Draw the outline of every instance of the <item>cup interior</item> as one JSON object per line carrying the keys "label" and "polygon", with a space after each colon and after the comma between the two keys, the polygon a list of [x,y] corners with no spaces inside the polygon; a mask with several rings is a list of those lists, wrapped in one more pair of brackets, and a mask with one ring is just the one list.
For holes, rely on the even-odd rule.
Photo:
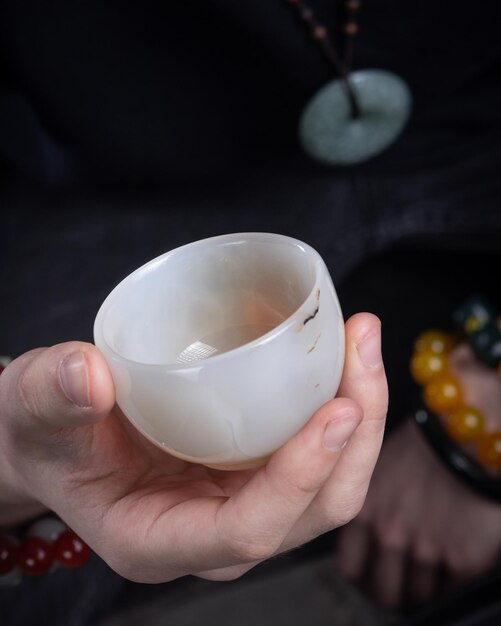
{"label": "cup interior", "polygon": [[178,365],[218,355],[246,344],[266,334],[292,315],[304,302],[315,286],[315,260],[309,249],[294,240],[279,236],[253,234],[249,235],[219,237],[188,245],[168,253],[150,262],[126,278],[110,295],[103,308],[102,317],[103,339],[114,352],[129,360],[145,364]]}

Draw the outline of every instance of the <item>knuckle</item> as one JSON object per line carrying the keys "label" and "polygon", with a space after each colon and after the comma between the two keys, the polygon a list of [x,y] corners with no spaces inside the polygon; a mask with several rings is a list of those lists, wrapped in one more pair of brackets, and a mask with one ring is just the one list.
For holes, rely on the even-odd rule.
{"label": "knuckle", "polygon": [[411,550],[412,560],[423,565],[436,565],[439,561],[439,552],[438,548],[433,541],[429,539],[429,537],[422,535],[418,535],[414,541]]}
{"label": "knuckle", "polygon": [[33,385],[30,368],[28,365],[20,374],[17,380],[16,389],[16,396],[22,412],[35,418],[39,418],[40,416],[39,400],[36,386]]}
{"label": "knuckle", "polygon": [[[325,481],[325,464],[321,458],[314,457],[306,463],[299,459],[295,459],[286,467],[280,467],[279,471],[270,471],[268,467],[265,468],[266,476],[268,482],[273,489],[283,498],[290,502],[302,501],[306,498],[309,498],[318,491]],[[308,447],[308,440],[302,446],[301,434],[299,440],[300,447]]]}
{"label": "knuckle", "polygon": [[134,578],[133,569],[128,564],[118,559],[109,558],[103,557],[103,559],[110,568],[117,574],[121,577],[127,580],[135,582],[145,582],[141,579],[138,579],[137,574]]}
{"label": "knuckle", "polygon": [[352,500],[339,509],[337,515],[337,523],[339,526],[344,525],[348,523],[358,516],[361,511],[363,507],[363,498],[359,496],[359,498]]}
{"label": "knuckle", "polygon": [[313,495],[317,493],[325,481],[325,477],[319,477],[317,471],[314,476],[306,473],[294,477],[287,481],[287,491],[285,495],[290,499],[294,501],[302,501],[309,498]]}
{"label": "knuckle", "polygon": [[363,422],[367,425],[366,427],[370,434],[375,435],[382,435],[385,428],[385,420],[389,406],[387,398],[378,402],[371,407],[369,417]]}
{"label": "knuckle", "polygon": [[213,570],[197,574],[197,577],[207,580],[222,582],[234,581],[244,576],[250,569],[249,565],[241,565],[243,566],[238,566],[226,568],[222,570]]}
{"label": "knuckle", "polygon": [[263,561],[273,556],[278,546],[268,538],[250,538],[235,536],[227,538],[226,545],[232,557],[239,563],[251,563],[259,561]]}
{"label": "knuckle", "polygon": [[386,417],[389,407],[389,400],[388,393],[386,392],[385,396],[377,406],[378,414],[383,417]]}
{"label": "knuckle", "polygon": [[472,578],[487,571],[495,561],[495,556],[491,555],[484,555],[466,550],[457,549],[448,551],[445,556],[445,563],[447,568],[452,575],[458,578]]}
{"label": "knuckle", "polygon": [[127,580],[138,583],[153,583],[165,580],[159,573],[149,560],[143,554],[138,554],[128,553],[124,550],[120,552],[116,550],[105,549],[100,555],[107,565],[120,576]]}
{"label": "knuckle", "polygon": [[352,495],[348,498],[343,499],[342,502],[333,503],[324,509],[325,529],[327,531],[347,524],[356,518],[363,509],[364,499],[365,499],[363,494]]}
{"label": "knuckle", "polygon": [[378,521],[375,526],[375,534],[378,544],[384,549],[397,549],[399,550],[407,547],[408,539],[405,526],[402,522],[402,520],[398,514],[395,514],[388,519],[383,519]]}

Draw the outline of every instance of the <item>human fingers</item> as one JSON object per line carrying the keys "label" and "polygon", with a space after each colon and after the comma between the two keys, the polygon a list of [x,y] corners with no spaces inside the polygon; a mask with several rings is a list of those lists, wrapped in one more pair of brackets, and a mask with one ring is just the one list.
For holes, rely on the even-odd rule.
{"label": "human fingers", "polygon": [[[414,524],[407,525],[408,555],[405,590],[402,600],[407,608],[413,608],[431,600],[440,590],[442,575],[441,563],[442,559],[444,538],[451,513],[449,497],[445,497],[437,487],[440,481],[442,467],[435,465],[436,459],[432,456],[420,454],[419,458],[423,468],[416,467],[405,473],[415,484],[408,489],[410,501],[408,503],[406,518],[413,520]],[[418,444],[426,443],[419,439],[415,450],[429,453],[429,449]],[[406,489],[402,484],[402,490]]]}
{"label": "human fingers", "polygon": [[[244,489],[231,499],[221,511],[220,526],[227,536],[231,536],[233,545],[244,547],[244,561],[253,560],[272,555],[279,549],[284,539],[318,493],[342,457],[343,449],[356,430],[362,418],[359,407],[349,399],[336,399],[325,404],[296,436],[276,453],[262,470],[254,475]],[[254,538],[249,547],[248,535]],[[244,538],[240,535],[241,529],[245,529]]]}
{"label": "human fingers", "polygon": [[383,437],[388,400],[388,389],[381,354],[381,338],[380,323],[377,317],[368,313],[361,313],[350,318],[346,324],[346,353],[344,370],[338,394],[339,398],[349,398],[362,408],[363,419],[350,439],[334,470],[302,517],[292,530],[284,545],[285,550],[292,545],[305,542],[322,533],[345,524],[353,519],[359,512],[364,502],[368,487],[380,449]]}
{"label": "human fingers", "polygon": [[[379,348],[380,323],[374,315],[362,314],[351,319],[347,325],[347,352],[344,379],[345,390],[350,397],[338,398],[328,403],[317,412],[303,430],[272,457],[266,467],[255,474],[241,491],[219,508],[215,517],[216,531],[211,541],[205,540],[206,548],[200,547],[199,553],[207,554],[207,563],[219,563],[220,568],[263,560],[310,540],[319,534],[349,521],[360,510],[381,443],[386,413],[387,389]],[[346,464],[338,482],[338,469],[348,451],[355,458]],[[367,419],[364,435],[353,448],[351,442]],[[361,420],[360,403],[353,396],[363,399],[366,413]],[[329,446],[324,443],[330,439],[328,424],[338,433],[332,437]],[[196,571],[205,572],[212,568],[204,568],[199,561]],[[365,339],[372,345],[363,346]],[[350,475],[354,471],[359,473],[355,476]]]}
{"label": "human fingers", "polygon": [[[338,539],[335,558],[337,566],[342,575],[353,582],[359,584],[363,579],[368,569],[371,544],[371,531],[369,526],[354,520],[343,528]],[[209,580],[235,580],[263,561],[257,561],[250,564],[241,565],[198,573],[197,576]]]}
{"label": "human fingers", "polygon": [[[214,570],[252,564],[266,559],[277,553],[285,537],[331,473],[341,454],[343,448],[361,420],[360,410],[351,400],[339,399],[330,401],[318,410],[300,432],[275,453],[264,467],[259,470],[230,498],[214,497],[198,498],[183,502],[165,512],[149,525],[147,543],[141,549],[155,555],[148,564],[148,570],[142,578],[154,582],[194,572],[204,572],[205,578],[219,575]],[[220,578],[227,577],[227,573],[221,572]],[[173,560],[173,546],[175,546],[175,564]],[[130,578],[132,573],[127,571],[124,575]],[[133,566],[135,559],[128,559]]]}
{"label": "human fingers", "polygon": [[406,600],[413,606],[418,606],[432,600],[436,595],[438,591],[440,583],[440,565],[436,562],[427,562],[420,560],[414,559],[408,569],[408,579],[406,587]]}
{"label": "human fingers", "polygon": [[77,426],[95,421],[110,411],[114,403],[114,388],[109,370],[104,358],[95,346],[81,342],[67,342],[48,348],[34,350],[11,362],[2,375],[0,389],[3,418],[14,424],[19,428],[42,434],[51,433],[62,428]]}
{"label": "human fingers", "polygon": [[462,536],[458,543],[459,536],[451,530],[451,537],[444,548],[443,561],[446,570],[447,582],[449,586],[456,586],[488,572],[498,561],[501,551],[500,547],[501,539],[501,534],[498,527],[497,536],[493,537],[489,532],[489,528],[485,526],[482,517],[482,511],[479,511],[478,517],[470,520],[470,534],[466,542]]}
{"label": "human fingers", "polygon": [[402,601],[404,588],[406,568],[406,552],[404,549],[392,547],[380,548],[375,557],[372,567],[370,584],[371,594],[375,599],[379,605],[388,609],[395,609],[399,607]]}
{"label": "human fingers", "polygon": [[[389,444],[390,457],[394,460],[394,467],[386,467],[386,472],[391,471],[396,472],[397,476],[392,478],[390,474],[386,473],[386,487],[390,492],[390,498],[385,502],[381,501],[374,505],[377,511],[373,523],[374,527],[375,545],[370,585],[370,593],[380,605],[388,609],[397,609],[423,598],[434,590],[433,565],[438,564],[439,560],[438,548],[434,550],[432,523],[428,517],[437,511],[429,512],[423,505],[427,498],[433,502],[430,492],[428,467],[425,471],[415,466],[412,450],[408,451],[405,446],[407,429],[403,429]],[[409,463],[403,462],[398,465],[398,458],[394,455],[396,451],[407,456]],[[383,488],[381,481],[384,477],[379,475],[379,488]],[[395,443],[401,443],[400,449],[395,450]]]}
{"label": "human fingers", "polygon": [[[13,482],[22,474],[23,460],[48,459],[55,462],[55,451],[66,449],[62,444],[62,436],[67,430],[95,423],[111,410],[115,399],[113,382],[104,358],[95,346],[81,342],[69,342],[43,349],[38,349],[23,355],[9,364],[0,377],[0,402],[2,418],[2,446],[3,459],[7,461],[5,471],[10,472]],[[30,479],[36,482],[37,476],[30,466]]]}
{"label": "human fingers", "polygon": [[380,450],[383,438],[388,404],[388,390],[381,351],[381,324],[377,317],[368,313],[361,313],[353,316],[346,322],[346,354],[344,371],[337,396],[351,398],[363,409],[363,419],[350,441],[333,477],[322,494],[324,498],[340,498],[342,493],[347,500],[358,496],[359,505],[362,505]]}

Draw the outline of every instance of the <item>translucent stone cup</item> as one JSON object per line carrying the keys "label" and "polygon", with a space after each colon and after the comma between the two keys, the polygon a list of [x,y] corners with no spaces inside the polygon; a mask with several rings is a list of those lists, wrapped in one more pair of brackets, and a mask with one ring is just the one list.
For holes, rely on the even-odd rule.
{"label": "translucent stone cup", "polygon": [[336,394],[344,364],[344,323],[338,299],[330,275],[320,255],[309,245],[285,236],[266,233],[244,233],[220,236],[195,242],[165,253],[136,270],[114,288],[101,306],[94,324],[94,341],[107,360],[115,383],[117,404],[128,419],[146,438],[170,454],[185,460],[220,469],[241,469],[259,466],[301,428],[318,408]]}

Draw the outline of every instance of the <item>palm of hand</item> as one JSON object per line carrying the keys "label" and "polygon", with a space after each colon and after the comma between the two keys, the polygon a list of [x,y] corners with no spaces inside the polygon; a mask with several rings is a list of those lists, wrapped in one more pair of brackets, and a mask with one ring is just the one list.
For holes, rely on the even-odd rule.
{"label": "palm of hand", "polygon": [[[256,470],[222,472],[182,461],[161,450],[139,435],[121,415],[114,411],[99,423],[67,432],[69,446],[61,448],[60,439],[67,434],[59,431],[57,453],[71,455],[71,472],[67,473],[54,496],[58,500],[51,507],[61,512],[83,538],[92,537],[91,545],[114,567],[129,578],[134,579],[133,563],[138,562],[133,553],[137,554],[140,561],[148,554],[148,567],[153,573],[157,565],[155,555],[160,559],[165,558],[166,542],[191,542],[196,540],[197,529],[212,527],[217,532],[217,515],[222,504],[245,484]],[[190,533],[180,527],[188,514],[193,528]],[[113,555],[120,555],[120,562],[129,564],[125,572]],[[144,563],[138,564],[142,580],[145,576]],[[112,553],[107,552],[106,543],[113,546]],[[171,531],[171,537],[164,534],[167,526]],[[71,511],[78,511],[77,517]]]}

